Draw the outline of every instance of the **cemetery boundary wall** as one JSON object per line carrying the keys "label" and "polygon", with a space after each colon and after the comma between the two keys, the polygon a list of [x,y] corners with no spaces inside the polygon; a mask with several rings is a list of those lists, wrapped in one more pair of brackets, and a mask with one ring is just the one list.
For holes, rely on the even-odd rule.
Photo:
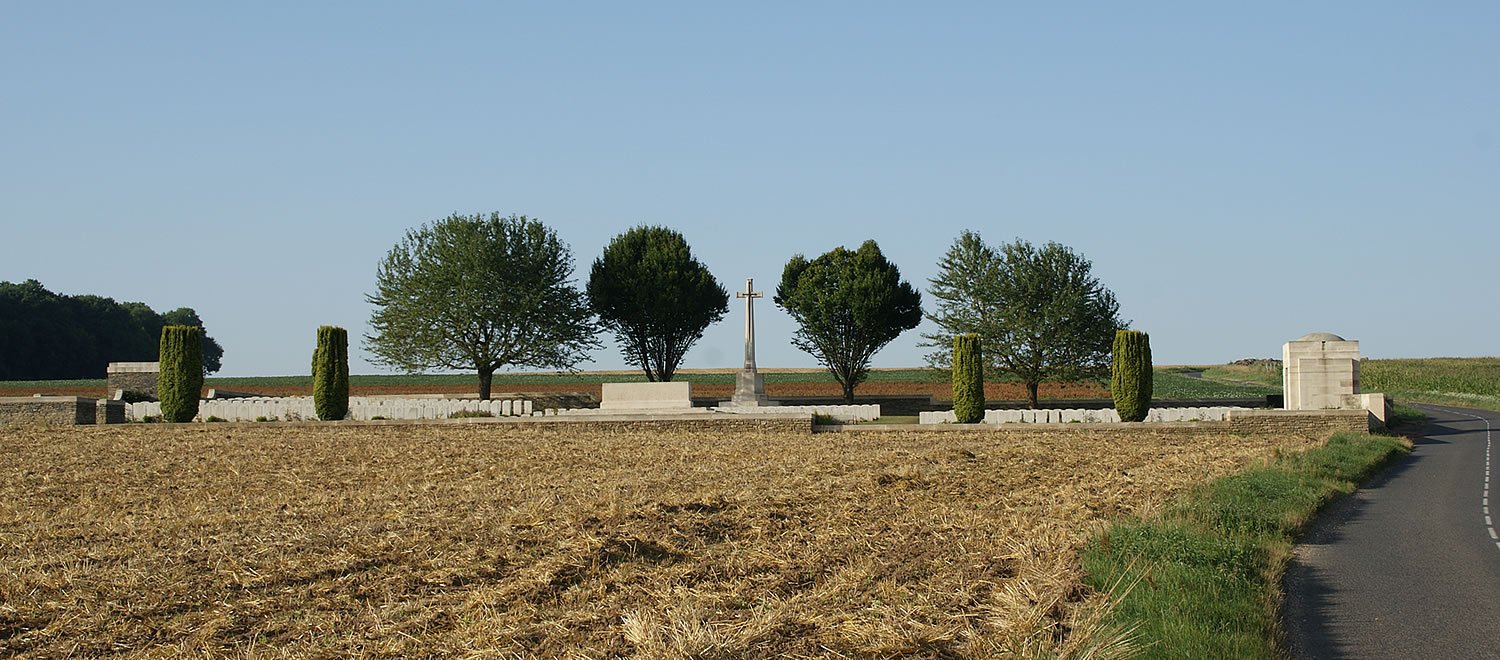
{"label": "cemetery boundary wall", "polygon": [[871,425],[821,426],[816,430],[854,432],[907,431],[1013,433],[1030,433],[1040,431],[1064,431],[1125,436],[1135,433],[1184,433],[1223,432],[1239,436],[1268,434],[1323,437],[1339,432],[1363,433],[1380,428],[1381,424],[1370,412],[1363,410],[1340,410],[1298,411],[1245,409],[1229,411],[1221,421],[1148,422],[1134,423],[1105,422],[1093,423],[1061,422],[1035,423],[1010,423],[890,425],[881,424]]}
{"label": "cemetery boundary wall", "polygon": [[97,400],[82,397],[62,396],[46,396],[42,397],[0,397],[0,425],[29,426],[56,426],[91,425],[96,422]]}

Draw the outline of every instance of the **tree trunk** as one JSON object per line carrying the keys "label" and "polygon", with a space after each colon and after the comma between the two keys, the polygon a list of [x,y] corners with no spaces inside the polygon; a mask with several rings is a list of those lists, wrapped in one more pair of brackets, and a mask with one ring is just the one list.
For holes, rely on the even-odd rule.
{"label": "tree trunk", "polygon": [[491,397],[492,381],[494,372],[494,368],[478,368],[479,384],[479,400],[489,401]]}
{"label": "tree trunk", "polygon": [[1038,409],[1038,398],[1039,383],[1033,382],[1027,382],[1026,385],[1029,405],[1031,409]]}
{"label": "tree trunk", "polygon": [[854,404],[854,391],[855,387],[852,383],[852,378],[842,383],[845,403],[849,405]]}

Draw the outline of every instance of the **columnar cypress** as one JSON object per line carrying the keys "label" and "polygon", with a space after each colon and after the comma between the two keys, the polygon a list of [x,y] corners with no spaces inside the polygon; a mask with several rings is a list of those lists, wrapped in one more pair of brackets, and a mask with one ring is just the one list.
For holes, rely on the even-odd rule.
{"label": "columnar cypress", "polygon": [[952,364],[953,403],[957,422],[966,424],[977,423],[983,420],[985,403],[982,347],[980,337],[976,334],[962,334],[954,337]]}
{"label": "columnar cypress", "polygon": [[164,422],[189,422],[197,415],[201,390],[203,383],[201,328],[190,326],[163,326],[159,346],[159,362],[158,396]]}
{"label": "columnar cypress", "polygon": [[1132,330],[1118,330],[1113,341],[1111,391],[1116,409],[1122,421],[1139,422],[1145,419],[1149,410],[1152,397],[1153,373],[1151,353],[1148,333]]}
{"label": "columnar cypress", "polygon": [[349,407],[348,396],[348,377],[347,332],[344,328],[333,326],[320,326],[317,331],[317,344],[312,361],[314,406],[316,415],[322,420],[342,420],[347,416]]}

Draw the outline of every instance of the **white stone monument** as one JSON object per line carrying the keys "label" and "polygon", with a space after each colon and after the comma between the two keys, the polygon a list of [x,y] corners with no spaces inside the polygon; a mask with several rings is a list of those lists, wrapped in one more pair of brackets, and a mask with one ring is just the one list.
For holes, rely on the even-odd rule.
{"label": "white stone monument", "polygon": [[1287,410],[1311,410],[1342,409],[1359,407],[1350,400],[1360,393],[1360,365],[1359,342],[1347,340],[1331,333],[1318,332],[1309,334],[1285,344],[1283,350],[1284,405]]}
{"label": "white stone monument", "polygon": [[745,350],[743,367],[736,377],[736,388],[731,400],[721,405],[729,407],[748,407],[777,405],[766,397],[762,376],[757,371],[755,359],[755,344],[753,306],[754,299],[763,297],[763,293],[753,290],[753,278],[746,278],[746,291],[736,292],[735,296],[746,300]]}

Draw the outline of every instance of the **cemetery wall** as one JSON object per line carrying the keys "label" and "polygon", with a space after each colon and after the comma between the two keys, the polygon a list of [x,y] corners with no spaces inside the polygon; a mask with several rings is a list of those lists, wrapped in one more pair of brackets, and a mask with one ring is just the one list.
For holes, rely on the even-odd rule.
{"label": "cemetery wall", "polygon": [[1262,410],[1232,411],[1227,417],[1226,421],[1232,433],[1247,435],[1260,434],[1328,435],[1337,432],[1367,432],[1380,426],[1367,410],[1328,410],[1308,411]]}
{"label": "cemetery wall", "polygon": [[[445,419],[457,414],[487,414],[495,417],[528,416],[534,413],[530,400],[414,399],[375,397],[351,397],[348,418],[353,420],[390,419]],[[300,421],[317,419],[312,397],[248,397],[246,398],[201,400],[196,420],[201,421],[213,417],[228,421]],[[127,403],[126,415],[131,421],[160,416],[160,404],[156,402]]]}
{"label": "cemetery wall", "polygon": [[732,414],[701,414],[663,415],[653,418],[628,419],[620,416],[552,416],[531,418],[521,423],[558,424],[582,424],[590,431],[667,433],[700,432],[732,433],[737,432],[764,432],[798,434],[811,434],[813,429],[812,415]]}
{"label": "cemetery wall", "polygon": [[121,424],[127,422],[126,413],[126,406],[125,401],[105,399],[101,399],[96,402],[95,424]]}
{"label": "cemetery wall", "polygon": [[[1102,422],[1072,422],[994,423],[988,414],[984,425],[947,424],[927,422],[921,428],[925,430],[975,430],[1022,433],[1039,431],[1076,430],[1092,434],[1127,435],[1140,432],[1169,433],[1177,432],[1195,434],[1219,429],[1237,435],[1256,435],[1267,434],[1323,437],[1338,432],[1367,432],[1381,426],[1367,410],[1289,411],[1279,410],[1232,409],[1224,413],[1221,420],[1150,421],[1138,423]],[[871,427],[845,426],[843,430],[884,430],[890,428],[885,425]],[[929,413],[935,417],[944,413]]]}
{"label": "cemetery wall", "polygon": [[10,397],[0,398],[0,425],[27,426],[66,426],[86,424],[94,424],[96,416],[96,401],[91,398],[56,396],[54,397]]}

